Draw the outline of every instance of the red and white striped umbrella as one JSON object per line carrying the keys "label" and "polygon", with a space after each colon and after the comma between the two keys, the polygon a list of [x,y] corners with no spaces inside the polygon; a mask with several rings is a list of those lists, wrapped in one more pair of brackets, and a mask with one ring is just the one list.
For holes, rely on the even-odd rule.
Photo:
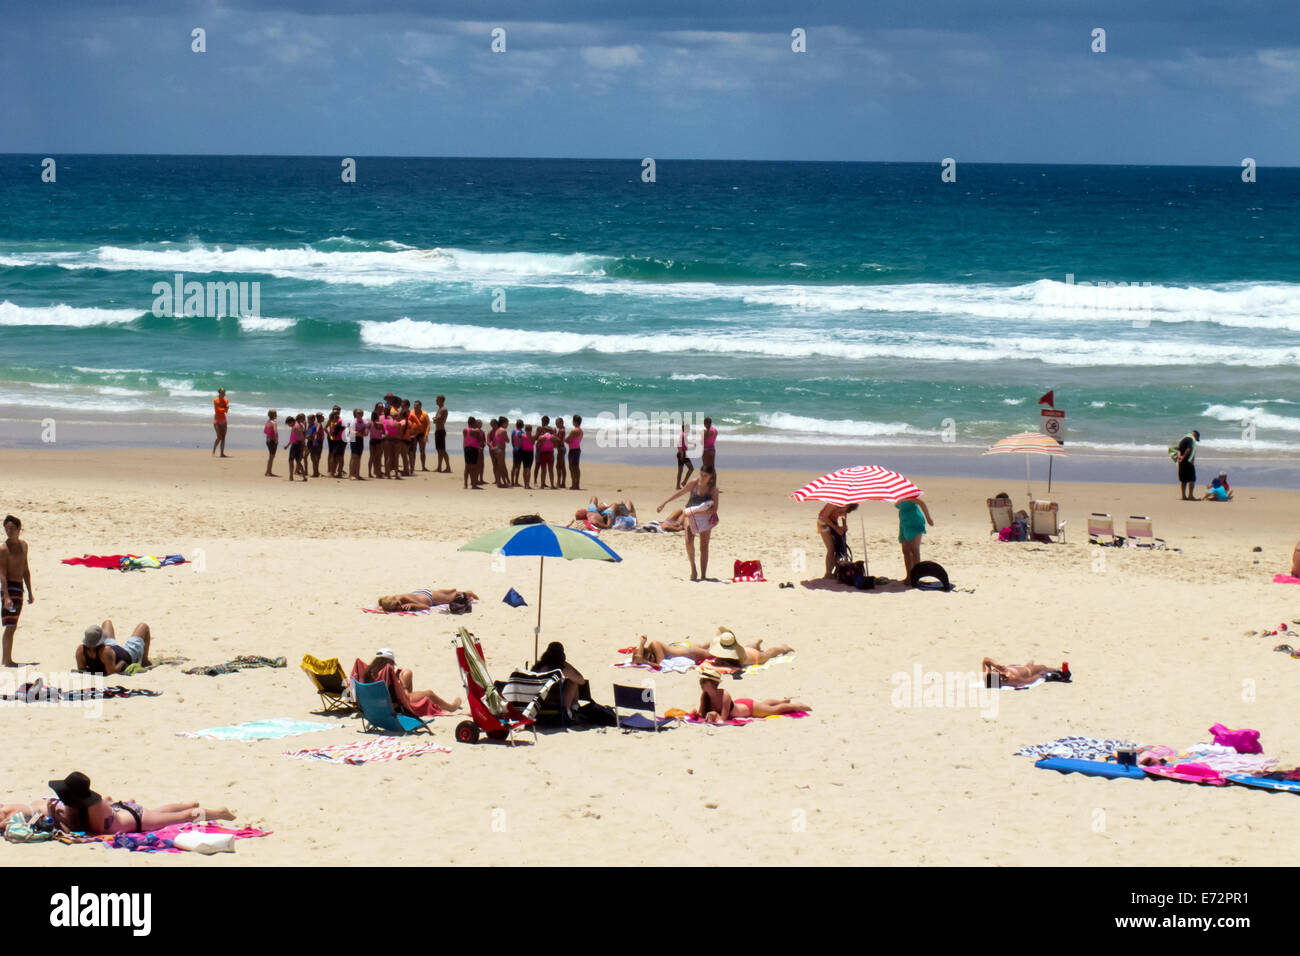
{"label": "red and white striped umbrella", "polygon": [[873,500],[894,502],[922,495],[921,490],[903,476],[893,471],[875,465],[844,468],[816,479],[789,496],[798,501],[813,499],[841,505]]}

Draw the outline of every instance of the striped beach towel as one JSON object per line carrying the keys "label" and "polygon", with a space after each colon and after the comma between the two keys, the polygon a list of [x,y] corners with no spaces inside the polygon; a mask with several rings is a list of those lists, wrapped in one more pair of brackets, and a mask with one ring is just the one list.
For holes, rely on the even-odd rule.
{"label": "striped beach towel", "polygon": [[283,756],[297,759],[316,760],[340,764],[359,765],[370,762],[386,762],[429,753],[451,753],[450,748],[432,743],[408,743],[401,738],[387,736],[379,738],[318,748],[309,748],[296,751],[283,752]]}

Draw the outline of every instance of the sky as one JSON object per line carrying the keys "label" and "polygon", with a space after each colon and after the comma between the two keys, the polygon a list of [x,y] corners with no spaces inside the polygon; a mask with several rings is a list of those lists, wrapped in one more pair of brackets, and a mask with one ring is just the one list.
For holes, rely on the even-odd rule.
{"label": "sky", "polygon": [[[1235,165],[1248,155],[1264,167],[1300,164],[1300,10],[1294,0],[830,0],[810,3],[769,0],[371,0],[225,0],[0,0],[0,152],[581,157],[879,161]],[[192,51],[194,28],[205,30],[206,52]],[[791,50],[796,28],[806,35],[806,53]],[[1105,30],[1105,52],[1091,51],[1097,28]],[[505,52],[491,50],[495,29],[504,30]]]}

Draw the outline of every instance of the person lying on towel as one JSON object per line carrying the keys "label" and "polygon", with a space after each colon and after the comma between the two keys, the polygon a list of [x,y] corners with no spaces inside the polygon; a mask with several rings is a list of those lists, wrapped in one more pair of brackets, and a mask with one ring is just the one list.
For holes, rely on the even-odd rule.
{"label": "person lying on towel", "polygon": [[154,809],[145,809],[136,801],[115,801],[90,789],[90,778],[79,772],[73,772],[63,779],[50,781],[49,786],[56,794],[55,798],[40,798],[25,804],[6,805],[0,808],[6,819],[14,813],[48,817],[53,826],[63,831],[88,833],[94,835],[147,832],[175,824],[196,823],[235,819],[234,812],[224,807],[203,808],[196,802],[167,804]]}
{"label": "person lying on towel", "polygon": [[124,673],[130,666],[150,667],[149,655],[151,632],[147,623],[138,624],[123,645],[117,644],[112,620],[106,620],[100,625],[86,628],[82,644],[77,647],[75,653],[77,670],[95,674],[112,675]]}
{"label": "person lying on towel", "polygon": [[982,669],[987,687],[993,686],[993,675],[997,676],[999,686],[1021,687],[1034,683],[1041,678],[1047,681],[1070,682],[1072,677],[1067,669],[1054,669],[1031,661],[1025,665],[1000,665],[987,657],[982,660]]}
{"label": "person lying on towel", "polygon": [[789,698],[757,700],[745,698],[733,699],[732,695],[721,688],[722,673],[708,663],[700,665],[700,679],[701,696],[698,708],[691,715],[711,723],[725,722],[735,718],[766,717],[801,712],[810,712],[812,708],[805,704],[793,701]]}
{"label": "person lying on towel", "polygon": [[451,604],[457,594],[464,594],[472,602],[479,601],[478,597],[474,592],[453,588],[426,588],[403,594],[379,597],[378,605],[384,612],[413,611],[426,610],[437,606]]}

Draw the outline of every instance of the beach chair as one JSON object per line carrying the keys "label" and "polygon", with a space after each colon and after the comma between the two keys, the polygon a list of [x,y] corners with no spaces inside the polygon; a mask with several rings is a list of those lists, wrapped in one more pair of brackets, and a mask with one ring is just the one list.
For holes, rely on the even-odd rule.
{"label": "beach chair", "polygon": [[536,742],[535,720],[540,698],[555,684],[563,680],[559,672],[548,672],[546,683],[523,710],[506,698],[493,682],[487,670],[480,642],[462,626],[458,629],[455,641],[457,663],[466,693],[471,720],[460,721],[455,730],[455,740],[464,743],[476,743],[482,733],[494,740],[504,740],[513,745],[518,731],[531,728]]}
{"label": "beach chair", "polygon": [[354,712],[355,706],[348,696],[347,675],[337,658],[322,660],[308,654],[302,659],[301,668],[307,675],[320,698],[323,713],[329,714],[333,713],[344,714]]}
{"label": "beach chair", "polygon": [[[1110,514],[1104,513],[1092,513],[1088,520],[1088,527],[1089,543],[1101,546],[1123,546],[1124,539],[1115,534],[1113,520]],[[1105,537],[1109,540],[1101,540]]]}
{"label": "beach chair", "polygon": [[613,684],[614,703],[613,707],[617,726],[621,728],[625,725],[647,730],[647,719],[638,714],[632,714],[632,720],[625,720],[619,715],[619,710],[648,711],[650,715],[648,722],[657,733],[660,728],[660,722],[656,715],[656,705],[654,687],[642,687]]}
{"label": "beach chair", "polygon": [[1166,549],[1168,544],[1162,539],[1154,536],[1152,520],[1146,516],[1129,516],[1126,522],[1126,536],[1133,547],[1145,547],[1160,550]]}
{"label": "beach chair", "polygon": [[1066,522],[1058,520],[1058,504],[1054,502],[1032,501],[1030,505],[1030,527],[1029,532],[1031,536],[1043,535],[1052,538],[1057,538],[1060,543],[1064,543]]}
{"label": "beach chair", "polygon": [[351,683],[365,732],[378,731],[398,735],[418,732],[422,729],[432,734],[429,724],[424,720],[395,712],[387,684],[381,681],[368,683],[355,680]]}
{"label": "beach chair", "polygon": [[1002,529],[1009,527],[1014,521],[1014,508],[1010,498],[988,498],[987,503],[992,526],[991,535],[998,535]]}
{"label": "beach chair", "polygon": [[[540,672],[520,669],[512,672],[508,681],[495,681],[495,686],[506,700],[533,718],[538,726],[566,726],[570,721],[563,707],[563,672],[559,670]],[[588,685],[585,681],[579,692],[580,700],[585,694],[589,697]]]}

